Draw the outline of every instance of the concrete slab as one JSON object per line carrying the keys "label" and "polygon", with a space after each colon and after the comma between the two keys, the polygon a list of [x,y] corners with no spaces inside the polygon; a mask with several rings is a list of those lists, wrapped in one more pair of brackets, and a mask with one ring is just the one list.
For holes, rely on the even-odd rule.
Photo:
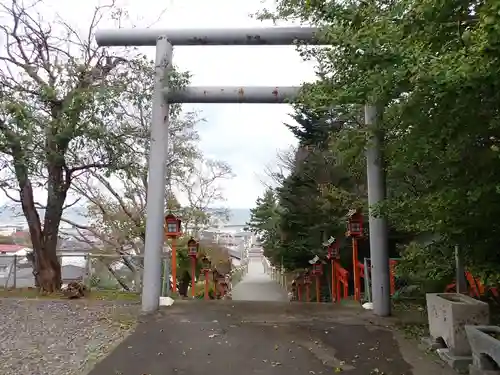
{"label": "concrete slab", "polygon": [[452,353],[448,348],[440,348],[436,350],[436,352],[440,358],[459,374],[467,374],[469,371],[469,366],[472,364],[473,360],[472,356],[457,356]]}

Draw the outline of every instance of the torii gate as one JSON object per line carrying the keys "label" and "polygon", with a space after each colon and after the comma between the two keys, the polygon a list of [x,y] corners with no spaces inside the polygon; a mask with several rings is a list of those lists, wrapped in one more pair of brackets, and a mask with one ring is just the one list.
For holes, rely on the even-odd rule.
{"label": "torii gate", "polygon": [[[166,78],[173,67],[172,62],[173,46],[260,45],[293,45],[298,41],[310,44],[319,44],[314,35],[320,29],[308,27],[269,27],[271,28],[231,29],[133,29],[100,30],[95,34],[98,46],[156,46],[155,71],[155,83],[152,112],[151,141],[148,176],[146,236],[142,296],[142,311],[147,314],[158,309],[161,289],[161,251],[163,244],[164,192],[168,139],[169,113],[169,103],[284,103],[297,97],[301,87],[190,87],[177,91],[168,90]],[[370,248],[372,263],[372,292],[375,314],[382,316],[389,316],[391,311],[390,300],[389,261],[387,221],[382,217],[376,217],[370,207],[369,211],[370,239]],[[371,207],[385,199],[385,176],[383,167],[381,147],[383,140],[376,130],[366,148],[367,168],[368,202]],[[365,104],[365,125],[375,130],[379,116],[375,105]]]}

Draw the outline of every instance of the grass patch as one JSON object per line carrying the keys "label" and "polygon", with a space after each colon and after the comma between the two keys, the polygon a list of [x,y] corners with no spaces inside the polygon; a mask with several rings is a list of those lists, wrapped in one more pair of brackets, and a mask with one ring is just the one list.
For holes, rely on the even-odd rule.
{"label": "grass patch", "polygon": [[[41,293],[35,288],[0,288],[0,298],[9,298],[32,299],[68,299],[61,293],[45,294]],[[114,301],[139,301],[141,297],[139,293],[110,290],[92,290],[85,299],[91,300]]]}
{"label": "grass patch", "polygon": [[94,290],[89,293],[88,299],[100,300],[109,301],[114,301],[118,300],[123,301],[140,301],[141,297],[140,293],[132,292],[119,291],[107,290]]}
{"label": "grass patch", "polygon": [[98,320],[104,321],[109,325],[114,327],[118,329],[127,331],[135,328],[138,322],[137,315],[135,312],[125,311],[117,311],[109,315],[103,316]]}

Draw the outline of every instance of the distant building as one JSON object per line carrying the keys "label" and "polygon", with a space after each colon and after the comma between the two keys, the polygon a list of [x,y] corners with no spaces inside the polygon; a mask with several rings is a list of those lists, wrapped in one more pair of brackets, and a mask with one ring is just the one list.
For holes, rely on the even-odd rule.
{"label": "distant building", "polygon": [[11,236],[17,232],[23,229],[22,227],[14,225],[0,225],[0,236],[2,236],[6,237]]}
{"label": "distant building", "polygon": [[28,247],[22,245],[4,244],[0,244],[0,277],[7,276],[10,270],[14,263],[14,260],[16,260],[16,266],[21,267],[28,264],[28,260],[25,255],[33,250]]}
{"label": "distant building", "polygon": [[10,244],[0,244],[0,254],[5,255],[9,255],[13,256],[16,255],[21,256],[25,256],[27,253],[32,251],[32,249],[31,248],[24,245]]}

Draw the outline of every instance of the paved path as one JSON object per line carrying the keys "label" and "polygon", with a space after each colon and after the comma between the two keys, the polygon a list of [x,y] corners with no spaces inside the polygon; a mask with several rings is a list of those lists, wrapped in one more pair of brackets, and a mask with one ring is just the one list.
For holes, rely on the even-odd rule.
{"label": "paved path", "polygon": [[249,301],[288,301],[288,296],[286,291],[276,282],[271,279],[270,275],[265,273],[261,258],[260,256],[253,256],[249,258],[248,271],[241,281],[232,289],[232,300]]}
{"label": "paved path", "polygon": [[326,375],[340,372],[349,375],[450,375],[455,373],[441,364],[434,357],[418,351],[416,343],[407,341],[386,327],[387,321],[379,322],[371,320],[372,314],[357,308],[326,304],[304,303],[220,301],[180,301],[152,316],[145,317],[133,333],[91,371],[89,375],[287,375]]}
{"label": "paved path", "polygon": [[448,375],[456,374],[432,357],[418,350],[416,343],[407,341],[394,330],[389,329],[390,320],[376,320],[371,312],[363,310],[358,306],[350,307],[337,304],[327,304],[288,302],[286,292],[265,273],[259,259],[251,257],[247,276],[233,288],[233,300],[204,301],[200,300],[176,300],[173,306],[162,308],[159,313],[142,318],[135,331],[91,371],[89,375],[310,375],[326,375],[340,372],[349,375],[427,375],[432,374]]}

